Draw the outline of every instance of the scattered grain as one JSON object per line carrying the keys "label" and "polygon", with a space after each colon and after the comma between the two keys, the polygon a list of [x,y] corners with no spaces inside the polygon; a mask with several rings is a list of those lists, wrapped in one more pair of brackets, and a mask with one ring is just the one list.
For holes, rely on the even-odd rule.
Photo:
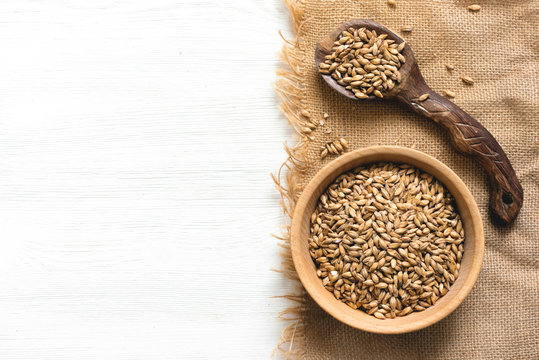
{"label": "scattered grain", "polygon": [[445,66],[447,70],[451,71],[454,70],[454,66],[450,64],[446,64]]}
{"label": "scattered grain", "polygon": [[387,4],[392,7],[395,7],[396,5],[396,1],[394,0],[387,0]]}
{"label": "scattered grain", "polygon": [[474,80],[471,77],[463,76],[461,78],[464,83],[468,85],[472,85],[474,84]]}
{"label": "scattered grain", "polygon": [[328,155],[328,150],[324,148],[321,152],[320,156],[322,160],[323,159]]}
{"label": "scattered grain", "polygon": [[481,8],[481,6],[477,4],[473,4],[473,5],[468,6],[468,9],[471,11],[476,12],[480,10]]}
{"label": "scattered grain", "polygon": [[425,101],[428,97],[429,99],[429,95],[428,93],[424,93],[426,94],[421,94],[423,95],[419,96],[418,101],[420,102]]}
{"label": "scattered grain", "polygon": [[404,26],[406,27],[402,27],[401,30],[403,32],[408,33],[413,31],[413,27],[411,26]]}
{"label": "scattered grain", "polygon": [[444,93],[445,96],[449,98],[454,98],[456,96],[455,92],[449,90],[445,90]]}
{"label": "scattered grain", "polygon": [[349,147],[349,143],[343,138],[342,138],[329,142],[327,142],[323,147],[322,145],[321,157],[322,159],[328,155],[328,154],[339,155],[347,151]]}

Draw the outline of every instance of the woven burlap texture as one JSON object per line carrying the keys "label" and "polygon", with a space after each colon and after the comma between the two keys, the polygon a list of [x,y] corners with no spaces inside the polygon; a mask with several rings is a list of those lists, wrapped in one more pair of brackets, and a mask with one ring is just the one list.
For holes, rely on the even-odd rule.
{"label": "woven burlap texture", "polygon": [[[467,8],[472,2],[456,0],[398,0],[395,8],[380,0],[331,1],[325,0],[284,0],[290,10],[297,38],[286,43],[283,54],[289,68],[280,71],[276,89],[282,100],[283,112],[291,125],[298,131],[310,117],[320,121],[326,112],[330,117],[308,138],[298,133],[298,143],[287,150],[290,156],[276,178],[286,212],[289,216],[302,188],[320,168],[332,160],[333,156],[320,160],[320,146],[341,136],[347,139],[352,149],[384,144],[414,147],[439,159],[455,171],[469,187],[479,206],[485,227],[486,252],[481,274],[472,292],[457,310],[439,323],[418,332],[393,336],[371,334],[351,328],[334,319],[317,306],[302,289],[288,297],[298,305],[282,312],[289,322],[278,348],[286,357],[315,359],[539,359],[539,238],[538,234],[539,204],[539,99],[538,94],[539,44],[537,40],[539,7],[537,1],[479,1],[481,12],[471,12]],[[353,102],[330,90],[317,73],[314,62],[315,44],[339,24],[353,18],[373,19],[398,33],[403,26],[413,26],[413,32],[400,34],[411,45],[426,81],[435,91],[452,90],[457,94],[454,102],[482,123],[496,138],[507,154],[524,188],[524,204],[519,216],[511,226],[501,227],[493,223],[488,211],[488,189],[485,173],[473,161],[458,154],[451,148],[447,134],[432,122],[388,102]],[[287,232],[283,237],[283,274],[296,279],[290,257]],[[471,76],[475,81],[473,87],[462,83],[460,76]],[[453,64],[454,70],[448,71],[444,64]]]}

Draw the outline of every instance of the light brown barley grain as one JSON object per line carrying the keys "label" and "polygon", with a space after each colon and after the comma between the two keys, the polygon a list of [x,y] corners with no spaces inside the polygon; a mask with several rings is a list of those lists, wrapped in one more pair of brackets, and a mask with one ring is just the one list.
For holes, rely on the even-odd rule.
{"label": "light brown barley grain", "polygon": [[324,149],[322,150],[320,155],[321,159],[324,159],[328,154],[328,150],[326,149]]}
{"label": "light brown barley grain", "polygon": [[462,76],[461,78],[464,83],[468,85],[472,85],[474,84],[474,80],[470,77],[466,76]]}
{"label": "light brown barley grain", "polygon": [[449,98],[454,98],[456,96],[455,92],[449,90],[445,90],[444,93],[445,96]]}

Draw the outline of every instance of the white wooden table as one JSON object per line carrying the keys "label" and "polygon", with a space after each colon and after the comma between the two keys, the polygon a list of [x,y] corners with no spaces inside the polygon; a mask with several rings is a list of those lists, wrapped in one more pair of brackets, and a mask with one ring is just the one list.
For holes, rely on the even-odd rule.
{"label": "white wooden table", "polygon": [[285,158],[282,143],[293,136],[277,107],[278,101],[272,87],[282,42],[277,31],[291,32],[287,10],[281,1],[183,0],[1,0],[0,5],[0,331],[0,359],[182,359],[268,359],[284,325],[275,317],[286,303],[270,296],[284,294],[291,285],[271,269],[280,266],[277,243],[269,234],[279,232],[284,219],[270,175]]}

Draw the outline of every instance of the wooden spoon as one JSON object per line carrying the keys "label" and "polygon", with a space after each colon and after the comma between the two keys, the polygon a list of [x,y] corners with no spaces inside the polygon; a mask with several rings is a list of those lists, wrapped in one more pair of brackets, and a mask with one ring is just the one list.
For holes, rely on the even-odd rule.
{"label": "wooden spoon", "polygon": [[[448,131],[454,148],[462,154],[471,157],[484,168],[488,176],[490,188],[490,208],[494,215],[506,224],[512,222],[518,214],[523,202],[523,190],[509,160],[501,147],[492,135],[476,120],[452,102],[433,91],[426,83],[420,72],[417,62],[410,47],[406,44],[402,52],[406,60],[399,70],[402,78],[401,82],[396,84],[392,90],[383,93],[383,100],[395,100],[413,111],[434,121]],[[375,30],[377,34],[388,34],[387,38],[399,43],[404,42],[402,38],[383,26],[373,21],[362,19],[353,19],[339,26],[317,45],[315,55],[316,64],[318,68],[325,60],[325,56],[331,54],[333,45],[341,33],[351,27],[355,29],[364,28],[371,30]],[[355,101],[365,101],[354,96],[355,93],[338,84],[330,75],[320,74],[323,78],[335,91]],[[424,94],[430,94],[426,100],[419,102],[418,98]],[[371,95],[368,99],[379,99]]]}

